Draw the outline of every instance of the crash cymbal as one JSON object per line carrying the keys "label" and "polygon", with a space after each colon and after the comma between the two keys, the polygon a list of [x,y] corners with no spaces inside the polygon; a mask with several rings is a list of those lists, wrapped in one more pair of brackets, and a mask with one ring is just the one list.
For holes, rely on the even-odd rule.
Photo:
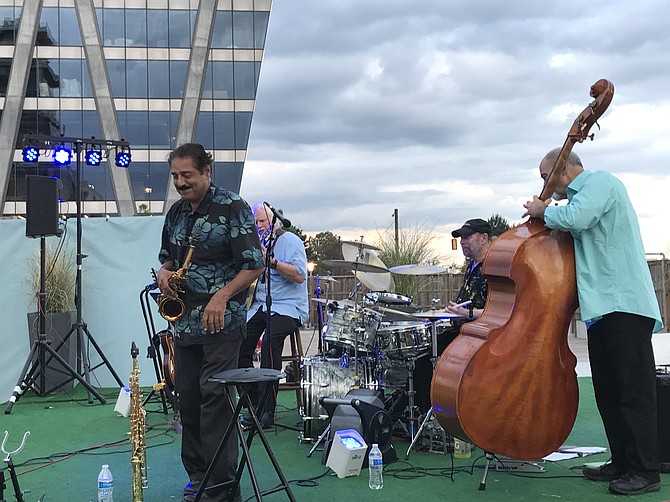
{"label": "crash cymbal", "polygon": [[[395,284],[392,276],[390,272],[383,273],[374,273],[358,271],[355,275],[367,288],[373,291],[387,291],[391,292],[395,291]],[[387,268],[383,261],[379,258],[375,251],[371,249],[360,249],[351,244],[342,243],[342,253],[345,260],[361,262],[380,267],[387,270]]]}
{"label": "crash cymbal", "polygon": [[420,264],[412,264],[408,265],[402,265],[393,267],[389,269],[392,273],[404,275],[431,275],[441,273],[446,271],[446,268],[440,266]]}
{"label": "crash cymbal", "polygon": [[379,250],[381,249],[371,244],[361,241],[342,241],[340,242],[344,245],[351,245],[356,247],[359,249],[364,249]]}
{"label": "crash cymbal", "polygon": [[388,269],[383,268],[379,266],[369,264],[361,262],[342,260],[323,260],[322,264],[328,267],[340,268],[349,269],[358,272],[384,273],[388,273]]}

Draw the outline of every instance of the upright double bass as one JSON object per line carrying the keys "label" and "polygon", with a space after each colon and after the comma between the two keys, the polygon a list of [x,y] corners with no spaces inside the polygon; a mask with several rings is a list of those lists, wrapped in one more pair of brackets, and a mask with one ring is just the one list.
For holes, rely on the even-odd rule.
{"label": "upright double bass", "polygon": [[[547,229],[541,219],[532,218],[495,239],[484,260],[482,272],[488,279],[489,293],[483,313],[477,320],[464,324],[459,335],[444,351],[435,368],[431,391],[433,411],[442,426],[455,436],[470,441],[486,451],[523,460],[542,458],[560,446],[572,430],[578,407],[578,389],[575,370],[576,360],[568,345],[567,333],[577,305],[573,241],[569,233]],[[614,90],[612,83],[602,78],[591,87],[590,94],[594,99],[576,119],[539,197],[542,201],[550,198],[574,144],[585,140],[591,128],[611,103]]]}

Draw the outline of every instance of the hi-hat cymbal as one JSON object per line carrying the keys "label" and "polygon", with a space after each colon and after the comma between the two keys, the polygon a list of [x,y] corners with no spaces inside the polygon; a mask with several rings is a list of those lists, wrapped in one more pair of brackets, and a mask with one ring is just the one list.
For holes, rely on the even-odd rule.
{"label": "hi-hat cymbal", "polygon": [[323,281],[330,282],[338,283],[340,282],[331,276],[318,276],[319,281]]}
{"label": "hi-hat cymbal", "polygon": [[349,269],[360,272],[388,273],[388,269],[378,266],[361,262],[341,260],[324,260],[322,263],[323,265],[338,268],[344,268]]}
{"label": "hi-hat cymbal", "polygon": [[396,274],[407,275],[431,275],[441,273],[446,271],[446,268],[440,266],[420,264],[411,264],[409,265],[402,265],[393,267],[389,269],[389,271]]}
{"label": "hi-hat cymbal", "polygon": [[355,307],[356,305],[354,301],[347,299],[343,299],[337,300],[321,298],[310,298],[311,301],[323,304],[327,304],[336,303],[338,306]]}
{"label": "hi-hat cymbal", "polygon": [[355,246],[360,249],[380,250],[380,248],[368,243],[361,241],[341,241],[342,244],[346,244]]}

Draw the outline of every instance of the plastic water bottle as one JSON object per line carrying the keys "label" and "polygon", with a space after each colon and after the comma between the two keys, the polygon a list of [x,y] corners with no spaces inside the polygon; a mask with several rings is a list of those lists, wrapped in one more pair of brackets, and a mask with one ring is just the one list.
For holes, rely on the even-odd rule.
{"label": "plastic water bottle", "polygon": [[108,465],[104,464],[98,476],[98,491],[97,502],[113,502],[113,477]]}
{"label": "plastic water bottle", "polygon": [[383,488],[383,457],[377,443],[374,443],[369,453],[368,459],[369,465],[369,488],[375,490],[379,490]]}

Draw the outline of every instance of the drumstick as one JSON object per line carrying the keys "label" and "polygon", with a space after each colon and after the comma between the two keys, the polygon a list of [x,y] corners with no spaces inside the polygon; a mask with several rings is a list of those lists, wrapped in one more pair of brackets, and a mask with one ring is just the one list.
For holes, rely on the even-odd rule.
{"label": "drumstick", "polygon": [[469,300],[462,303],[458,304],[452,306],[452,308],[456,308],[465,307],[469,306],[472,302],[473,301]]}

